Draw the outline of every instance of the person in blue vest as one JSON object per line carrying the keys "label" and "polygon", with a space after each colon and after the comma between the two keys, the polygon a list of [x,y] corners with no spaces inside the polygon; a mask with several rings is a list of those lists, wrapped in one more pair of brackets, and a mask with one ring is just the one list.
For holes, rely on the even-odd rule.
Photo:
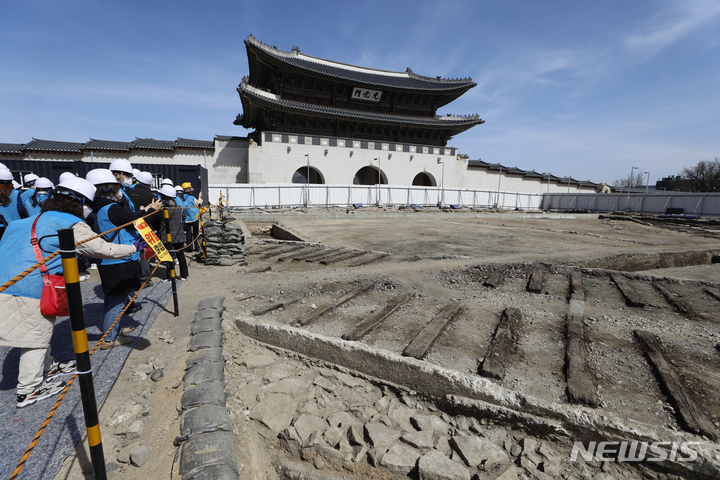
{"label": "person in blue vest", "polygon": [[50,196],[51,189],[54,189],[54,184],[48,179],[44,177],[40,177],[35,182],[33,194],[25,200],[24,204],[28,212],[28,216],[31,216],[40,213],[43,204]]}
{"label": "person in blue vest", "polygon": [[34,193],[35,183],[39,177],[38,175],[30,173],[31,174],[25,174],[23,178],[24,186],[26,189],[22,191],[21,196],[23,203]]}
{"label": "person in blue vest", "polygon": [[[127,193],[131,189],[135,186],[133,181],[134,177],[133,168],[129,160],[119,159],[112,162],[109,168],[119,184],[125,201],[132,212],[136,212],[136,206],[133,201]],[[123,203],[122,199],[119,203]]]}
{"label": "person in blue vest", "polygon": [[[184,215],[183,208],[176,201],[177,194],[175,188],[169,185],[165,185],[158,192],[164,204],[168,209],[168,216],[169,232],[171,236],[171,246],[174,254],[175,260],[179,267],[180,273],[179,277],[180,281],[187,281],[188,275],[188,268],[183,249],[185,245],[185,236],[183,223]],[[157,233],[162,242],[166,242],[168,230],[166,229],[165,220],[158,225]],[[162,281],[167,282],[171,281],[171,271],[166,271],[166,278]]]}
{"label": "person in blue vest", "polygon": [[[104,308],[103,331],[108,333],[105,339],[100,345],[100,349],[109,349],[129,343],[133,340],[126,335],[135,329],[131,326],[120,329],[120,321],[115,321],[125,306],[129,293],[140,288],[140,267],[139,260],[141,251],[124,258],[112,259],[103,259],[98,265],[104,296]],[[102,233],[138,219],[138,214],[131,211],[120,203],[124,197],[117,179],[109,169],[95,169],[87,172],[86,179],[95,185],[97,189],[93,209],[93,229],[98,233]],[[103,236],[107,241],[120,245],[133,245],[141,238],[132,224]],[[109,330],[114,322],[115,326]]]}
{"label": "person in blue vest", "polygon": [[[0,345],[21,348],[17,389],[17,407],[22,408],[61,392],[65,384],[59,376],[75,371],[75,361],[58,362],[49,354],[50,344],[56,317],[44,316],[40,310],[40,300],[43,283],[41,269],[36,269],[0,294]],[[96,187],[83,178],[74,178],[60,183],[49,199],[44,202],[41,213],[26,219],[15,221],[8,228],[0,246],[0,284],[3,284],[38,262],[31,239],[33,226],[41,253],[44,257],[59,249],[58,229],[72,228],[76,242],[86,240],[96,235],[82,219],[92,211],[88,205],[94,200]],[[133,254],[139,248],[144,248],[144,244],[128,245],[114,245],[97,238],[77,247],[83,255],[99,258],[123,258]],[[62,261],[60,256],[56,256],[45,263],[50,274],[62,275]]]}
{"label": "person in blue vest", "polygon": [[182,185],[182,192],[178,195],[183,205],[185,213],[184,224],[185,233],[188,244],[188,251],[196,252],[200,250],[197,239],[199,232],[199,207],[202,203],[202,192],[196,199],[192,194],[193,188],[190,182],[184,182]]}
{"label": "person in blue vest", "polygon": [[0,237],[1,239],[7,226],[14,221],[29,217],[24,204],[22,201],[20,192],[13,188],[13,174],[6,168],[0,168]]}

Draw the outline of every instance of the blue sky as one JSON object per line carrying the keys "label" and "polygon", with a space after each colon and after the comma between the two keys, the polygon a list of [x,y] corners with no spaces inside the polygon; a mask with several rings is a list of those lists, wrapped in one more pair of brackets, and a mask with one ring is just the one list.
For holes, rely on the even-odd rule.
{"label": "blue sky", "polygon": [[287,52],[296,44],[304,54],[356,65],[398,71],[410,66],[418,75],[471,78],[479,85],[437,113],[478,114],[487,122],[455,137],[450,143],[474,159],[605,183],[628,176],[632,165],[650,173],[651,182],[705,159],[720,157],[720,4],[717,0],[549,1],[301,1],[246,2],[234,1],[155,1],[25,0],[0,3],[3,25],[0,34],[0,143],[28,143],[32,138],[80,142],[94,139],[128,141],[136,137],[172,140],[177,137],[210,140],[216,135],[247,135],[245,130],[231,123],[243,109],[235,89],[249,69],[243,40],[249,35]]}

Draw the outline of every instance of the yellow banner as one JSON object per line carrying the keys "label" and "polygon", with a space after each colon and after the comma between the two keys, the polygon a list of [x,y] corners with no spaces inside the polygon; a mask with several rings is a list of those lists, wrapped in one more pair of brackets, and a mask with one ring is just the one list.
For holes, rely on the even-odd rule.
{"label": "yellow banner", "polygon": [[148,225],[144,219],[139,219],[134,222],[134,226],[145,241],[155,252],[160,260],[164,262],[174,262],[170,254],[158,237]]}

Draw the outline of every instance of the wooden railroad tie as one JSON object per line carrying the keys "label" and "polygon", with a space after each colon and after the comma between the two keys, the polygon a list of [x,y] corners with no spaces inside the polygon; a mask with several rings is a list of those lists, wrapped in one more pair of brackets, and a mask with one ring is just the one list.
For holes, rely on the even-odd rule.
{"label": "wooden railroad tie", "polygon": [[679,295],[663,285],[653,281],[653,286],[660,291],[675,311],[687,317],[688,318],[698,320],[704,317],[698,314],[690,304],[684,300],[681,299]]}
{"label": "wooden railroad tie", "polygon": [[262,315],[276,309],[286,307],[299,301],[301,297],[292,297],[292,298],[272,303],[256,309],[251,312],[254,316]]}
{"label": "wooden railroad tie", "polygon": [[283,246],[283,244],[266,244],[264,245],[257,245],[247,250],[247,255],[257,255],[265,253],[279,248]]}
{"label": "wooden railroad tie", "polygon": [[361,339],[366,335],[374,328],[387,318],[402,306],[408,302],[414,297],[414,293],[404,293],[391,299],[383,308],[376,311],[356,326],[352,332],[342,335],[343,340],[356,341]]}
{"label": "wooden railroad tie", "polygon": [[545,276],[543,270],[534,270],[531,275],[531,276],[527,285],[527,291],[539,294],[543,292]]}
{"label": "wooden railroad tie", "polygon": [[350,291],[333,303],[320,307],[304,315],[292,322],[292,326],[304,326],[320,317],[324,314],[335,309],[350,300],[372,288],[375,284],[374,281],[354,288]]}
{"label": "wooden railroad tie", "polygon": [[261,253],[259,259],[268,259],[275,256],[284,254],[304,248],[302,245],[286,245],[277,249],[273,249],[272,251]]}
{"label": "wooden railroad tie", "polygon": [[301,254],[297,252],[293,252],[289,254],[281,256],[276,261],[281,262],[294,259],[300,255],[310,255],[317,253],[325,248],[324,246],[308,246],[303,249]]}
{"label": "wooden railroad tie", "polygon": [[504,377],[509,355],[515,349],[521,317],[520,311],[516,308],[506,308],[503,312],[499,323],[496,328],[495,332],[487,353],[480,367],[479,372],[481,375],[502,380]]}
{"label": "wooden railroad tie", "polygon": [[646,304],[643,299],[632,287],[628,279],[624,275],[617,273],[611,274],[611,278],[618,288],[625,299],[627,305],[633,307],[644,307]]}
{"label": "wooden railroad tie", "polygon": [[341,248],[337,250],[317,258],[308,260],[307,259],[305,260],[309,262],[316,261],[320,263],[325,260],[333,259],[337,257],[340,257],[348,253],[348,250],[344,248]]}
{"label": "wooden railroad tie", "polygon": [[572,272],[570,286],[571,291],[570,302],[570,311],[567,315],[567,342],[565,371],[568,388],[568,398],[571,403],[581,403],[594,407],[598,406],[594,380],[588,361],[588,354],[585,339],[583,321],[585,295],[581,272]]}
{"label": "wooden railroad tie", "polygon": [[715,289],[713,288],[707,287],[706,286],[705,291],[717,300],[720,300],[720,290]]}
{"label": "wooden railroad tie", "polygon": [[292,261],[301,261],[303,260],[307,262],[312,262],[314,261],[338,252],[344,249],[337,247],[330,247],[311,255],[305,256],[294,257]]}
{"label": "wooden railroad tie", "polygon": [[677,369],[668,359],[658,338],[650,332],[639,330],[633,332],[651,363],[657,375],[660,384],[666,392],[678,415],[680,420],[689,431],[707,436],[715,441],[719,439],[718,432],[710,419],[703,410],[696,402],[691,392],[684,386]]}
{"label": "wooden railroad tie", "polygon": [[356,267],[368,264],[389,256],[389,253],[378,253],[362,258],[353,263],[348,266],[352,267]]}
{"label": "wooden railroad tie", "polygon": [[351,250],[344,253],[338,256],[331,258],[322,259],[320,262],[321,264],[328,265],[344,261],[361,256],[367,253],[366,251],[361,251]]}
{"label": "wooden railroad tie", "polygon": [[401,355],[415,358],[420,360],[424,358],[432,346],[452,321],[463,311],[463,305],[459,302],[454,302],[444,306],[435,316],[426,327],[422,329],[404,350]]}

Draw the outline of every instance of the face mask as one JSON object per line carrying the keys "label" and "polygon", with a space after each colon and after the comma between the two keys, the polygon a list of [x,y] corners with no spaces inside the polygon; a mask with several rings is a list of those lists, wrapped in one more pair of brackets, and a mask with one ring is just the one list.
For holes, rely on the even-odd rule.
{"label": "face mask", "polygon": [[88,218],[90,214],[91,214],[93,210],[89,206],[85,205],[83,205],[83,216],[84,218]]}
{"label": "face mask", "polygon": [[122,182],[121,182],[123,186],[128,187],[132,186],[133,182],[133,179],[131,178],[124,178]]}

